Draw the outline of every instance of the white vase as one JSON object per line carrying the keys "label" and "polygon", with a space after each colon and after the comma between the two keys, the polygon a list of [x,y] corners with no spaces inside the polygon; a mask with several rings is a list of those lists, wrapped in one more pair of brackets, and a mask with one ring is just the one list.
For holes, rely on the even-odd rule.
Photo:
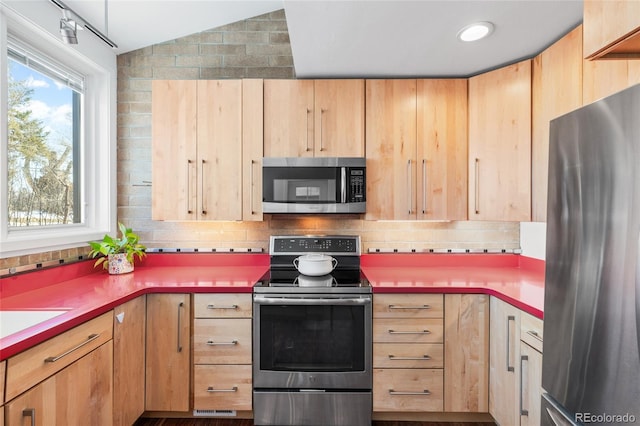
{"label": "white vase", "polygon": [[132,272],[134,269],[134,265],[126,259],[126,253],[119,253],[115,254],[108,254],[108,268],[109,274],[123,274]]}

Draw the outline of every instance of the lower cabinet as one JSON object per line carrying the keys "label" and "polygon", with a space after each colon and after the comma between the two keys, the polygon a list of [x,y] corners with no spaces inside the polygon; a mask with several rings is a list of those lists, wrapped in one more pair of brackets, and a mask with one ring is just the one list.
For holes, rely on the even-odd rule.
{"label": "lower cabinet", "polygon": [[112,425],[112,366],[113,340],[109,341],[19,396],[7,403],[5,407],[6,426],[15,426],[28,424],[35,425],[65,425],[69,426],[100,425],[108,426]]}
{"label": "lower cabinet", "polygon": [[521,320],[520,363],[520,387],[519,391],[520,399],[520,426],[539,426],[541,420],[542,372],[543,321],[526,313],[521,313]]}
{"label": "lower cabinet", "polygon": [[252,410],[252,294],[195,294],[194,299],[194,347],[193,351],[194,377],[193,389],[194,399],[194,410],[200,411],[219,410],[248,411]]}
{"label": "lower cabinet", "polygon": [[191,294],[148,294],[147,299],[146,336],[146,386],[145,411],[162,411],[185,412],[189,411],[190,405],[191,322]]}
{"label": "lower cabinet", "polygon": [[145,410],[145,356],[146,308],[146,296],[141,296],[114,308],[113,357],[113,379],[114,383],[113,396],[113,425],[131,426]]}

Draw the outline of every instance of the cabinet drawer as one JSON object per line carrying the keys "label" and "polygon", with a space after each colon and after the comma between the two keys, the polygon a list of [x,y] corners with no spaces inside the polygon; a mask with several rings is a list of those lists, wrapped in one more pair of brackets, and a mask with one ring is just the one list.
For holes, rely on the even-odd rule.
{"label": "cabinet drawer", "polygon": [[443,343],[443,319],[438,319],[421,318],[417,319],[373,319],[373,342],[390,343]]}
{"label": "cabinet drawer", "polygon": [[406,411],[419,412],[434,411],[439,412],[443,411],[443,370],[439,369],[374,369],[373,376],[373,411]]}
{"label": "cabinet drawer", "polygon": [[375,295],[373,299],[373,318],[443,318],[443,294],[385,294],[383,295]]}
{"label": "cabinet drawer", "polygon": [[35,346],[8,359],[6,382],[6,400],[8,401],[72,363],[106,342],[112,339],[113,331],[113,310]]}
{"label": "cabinet drawer", "polygon": [[522,312],[521,315],[521,320],[520,327],[521,331],[520,336],[521,340],[528,344],[535,349],[542,353],[543,349],[543,321],[529,314]]}
{"label": "cabinet drawer", "polygon": [[252,319],[201,319],[194,319],[194,364],[251,364],[252,360]]}
{"label": "cabinet drawer", "polygon": [[194,365],[194,409],[205,410],[252,410],[252,369],[251,365]]}
{"label": "cabinet drawer", "polygon": [[443,345],[438,343],[434,344],[396,343],[375,343],[373,346],[373,364],[374,368],[443,368]]}
{"label": "cabinet drawer", "polygon": [[194,316],[197,318],[252,318],[252,294],[231,294],[209,293],[203,294],[194,294]]}

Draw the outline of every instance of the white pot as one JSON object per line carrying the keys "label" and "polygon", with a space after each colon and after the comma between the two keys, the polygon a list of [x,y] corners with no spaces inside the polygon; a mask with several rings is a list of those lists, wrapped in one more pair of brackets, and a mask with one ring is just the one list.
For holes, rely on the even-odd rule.
{"label": "white pot", "polygon": [[330,256],[322,254],[308,254],[297,257],[293,262],[293,263],[296,268],[301,274],[309,276],[320,276],[328,274],[337,266],[338,262],[336,259]]}
{"label": "white pot", "polygon": [[108,254],[108,268],[109,274],[123,274],[131,272],[134,270],[133,264],[128,261],[125,253],[119,253],[115,254]]}

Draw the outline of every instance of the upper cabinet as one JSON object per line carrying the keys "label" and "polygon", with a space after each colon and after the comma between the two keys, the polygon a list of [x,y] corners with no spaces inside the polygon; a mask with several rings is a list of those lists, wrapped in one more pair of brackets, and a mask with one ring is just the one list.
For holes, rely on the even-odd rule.
{"label": "upper cabinet", "polygon": [[[260,123],[243,122],[243,80],[170,80],[155,80],[152,85],[152,119],[153,152],[152,219],[158,220],[243,220],[243,171],[249,176],[259,176],[259,168],[256,164],[262,155],[261,134],[257,134]],[[254,208],[248,210],[244,216],[245,221],[262,218],[257,209],[259,203],[246,196],[245,204],[253,204]],[[243,163],[243,131],[250,136],[247,143],[255,153]],[[251,181],[250,192],[261,190],[258,183]],[[250,87],[260,95],[260,88]],[[247,148],[244,157],[249,157]]]}
{"label": "upper cabinet", "polygon": [[584,13],[583,17],[584,29],[584,57],[590,59],[640,58],[640,2],[636,0],[584,0]]}
{"label": "upper cabinet", "polygon": [[527,60],[473,77],[469,79],[469,160],[468,215],[470,220],[530,221],[531,215],[531,61]]}
{"label": "upper cabinet", "polygon": [[582,27],[579,26],[534,58],[533,65],[532,98],[532,221],[537,222],[546,222],[548,166],[549,132],[550,120],[578,108],[582,105],[582,72],[583,68],[582,47]]}
{"label": "upper cabinet", "polygon": [[434,80],[395,79],[391,80],[366,80],[367,194],[368,202],[366,218],[372,220],[441,219],[466,220],[467,162],[467,81],[462,79]]}
{"label": "upper cabinet", "polygon": [[365,152],[364,143],[364,79],[343,79],[339,80],[264,80],[264,157],[363,157]]}

